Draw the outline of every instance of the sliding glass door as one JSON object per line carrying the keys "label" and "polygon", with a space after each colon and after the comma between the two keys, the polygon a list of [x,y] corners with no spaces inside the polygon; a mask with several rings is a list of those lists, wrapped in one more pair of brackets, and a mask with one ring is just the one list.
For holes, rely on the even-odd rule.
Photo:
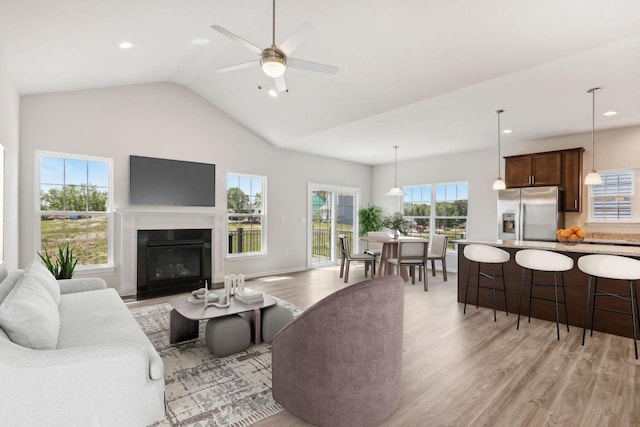
{"label": "sliding glass door", "polygon": [[358,220],[357,212],[359,189],[315,184],[309,184],[308,201],[308,223],[309,227],[308,240],[308,266],[312,268],[336,264],[340,259],[340,252],[338,248],[338,236],[343,233],[350,241],[352,250],[357,250]]}

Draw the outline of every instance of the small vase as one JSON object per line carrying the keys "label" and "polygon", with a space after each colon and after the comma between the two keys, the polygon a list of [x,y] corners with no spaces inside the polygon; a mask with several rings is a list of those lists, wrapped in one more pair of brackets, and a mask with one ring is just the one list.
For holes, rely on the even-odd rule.
{"label": "small vase", "polygon": [[398,237],[398,230],[393,229],[395,230],[389,230],[389,235],[391,239],[397,239]]}

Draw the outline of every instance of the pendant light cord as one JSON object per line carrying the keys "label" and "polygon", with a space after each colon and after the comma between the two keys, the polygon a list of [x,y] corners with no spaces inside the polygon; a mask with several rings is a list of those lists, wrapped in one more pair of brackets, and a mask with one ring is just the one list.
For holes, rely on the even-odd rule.
{"label": "pendant light cord", "polygon": [[592,170],[595,170],[595,92],[600,88],[595,88],[591,90],[592,94]]}
{"label": "pendant light cord", "polygon": [[394,146],[395,153],[394,166],[394,187],[397,188],[397,151],[398,145]]}
{"label": "pendant light cord", "polygon": [[501,127],[500,122],[500,116],[503,111],[504,113],[504,110],[497,110],[496,113],[498,117],[498,123],[497,121],[498,126],[497,130],[498,138],[498,159],[497,157],[498,163],[498,177],[501,177],[500,163],[501,149],[501,142],[500,131]]}

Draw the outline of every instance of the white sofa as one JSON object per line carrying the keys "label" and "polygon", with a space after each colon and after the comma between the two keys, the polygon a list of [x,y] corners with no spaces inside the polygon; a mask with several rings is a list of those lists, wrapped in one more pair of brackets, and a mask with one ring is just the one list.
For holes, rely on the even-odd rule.
{"label": "white sofa", "polygon": [[102,279],[93,278],[58,281],[37,261],[26,269],[7,273],[5,266],[0,266],[0,424],[10,426],[146,426],[165,417],[163,363],[153,346],[114,289],[108,289]]}

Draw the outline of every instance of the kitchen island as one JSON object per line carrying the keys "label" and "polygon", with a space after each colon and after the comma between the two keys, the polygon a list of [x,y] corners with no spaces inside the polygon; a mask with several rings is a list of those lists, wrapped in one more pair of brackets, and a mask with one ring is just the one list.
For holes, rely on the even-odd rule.
{"label": "kitchen island", "polygon": [[[640,260],[640,246],[585,243],[570,245],[554,242],[498,240],[493,241],[457,240],[458,248],[458,302],[464,303],[468,266],[468,261],[464,256],[464,247],[470,244],[483,244],[498,247],[510,253],[511,258],[504,266],[505,283],[508,303],[507,311],[516,314],[513,318],[515,329],[520,293],[520,285],[522,277],[522,269],[515,261],[515,253],[523,249],[537,249],[555,251],[571,257],[574,261],[574,268],[564,274],[570,325],[582,328],[586,306],[588,276],[577,268],[577,259],[586,254],[605,254],[626,256]],[[595,330],[622,336],[632,337],[631,316],[596,310]],[[555,305],[551,302],[535,300],[530,316],[555,322]],[[598,279],[598,289],[628,294],[629,287],[627,282]],[[630,311],[629,302],[608,297],[606,302],[611,308],[624,311]],[[468,305],[467,310],[476,308],[475,275],[469,282]],[[479,306],[492,308],[492,291],[484,289],[480,289]],[[546,272],[535,272],[535,282],[553,283],[553,274]],[[529,305],[529,287],[525,287],[522,305],[522,315],[527,316]],[[535,288],[536,295],[553,299],[553,289]],[[503,298],[498,294],[496,310],[505,310]],[[490,285],[489,279],[481,279],[481,284]],[[560,322],[564,323],[564,315],[561,309]],[[501,287],[500,277],[498,278],[496,287]],[[526,316],[524,330],[526,331]],[[588,325],[590,328],[590,315]],[[605,301],[599,301],[599,305]]]}

